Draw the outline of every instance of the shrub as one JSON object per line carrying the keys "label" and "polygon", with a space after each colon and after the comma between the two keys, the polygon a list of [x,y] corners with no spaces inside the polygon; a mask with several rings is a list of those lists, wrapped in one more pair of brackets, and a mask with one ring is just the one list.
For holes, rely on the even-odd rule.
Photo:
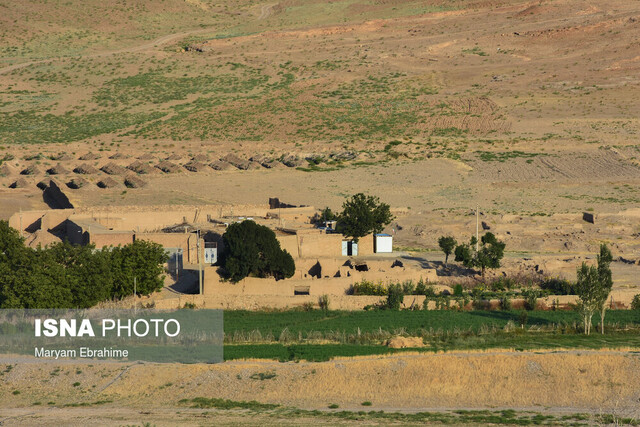
{"label": "shrub", "polygon": [[386,307],[391,310],[399,310],[403,302],[404,295],[402,287],[398,284],[396,284],[389,286],[387,298]]}
{"label": "shrub", "polygon": [[315,310],[314,309],[314,304],[311,302],[304,302],[302,305],[302,309],[307,312]]}
{"label": "shrub", "polygon": [[539,285],[542,290],[548,291],[553,294],[558,295],[575,295],[575,285],[569,281],[565,279],[561,278],[545,278]]}
{"label": "shrub", "polygon": [[463,294],[463,288],[461,284],[455,284],[453,287],[453,295],[456,296],[462,296]]}
{"label": "shrub", "polygon": [[494,291],[498,292],[512,289],[517,284],[515,280],[511,278],[505,277],[500,277],[489,284],[489,288]]}
{"label": "shrub", "polygon": [[523,291],[524,303],[524,308],[529,311],[535,310],[537,306],[537,302],[540,295],[539,296],[539,291],[538,291],[534,289],[531,289]]}
{"label": "shrub", "polygon": [[504,311],[508,311],[512,309],[512,305],[510,296],[506,294],[504,294],[500,299],[499,303],[500,307],[500,309]]}
{"label": "shrub", "polygon": [[354,284],[352,288],[353,295],[363,295],[382,296],[386,296],[388,293],[388,289],[384,284],[380,283],[376,283],[365,280],[361,280],[363,281]]}
{"label": "shrub", "polygon": [[640,310],[640,294],[636,294],[638,295],[635,295],[631,303],[631,309],[636,310]]}
{"label": "shrub", "polygon": [[519,318],[519,322],[522,328],[523,328],[526,326],[528,319],[528,315],[527,311],[522,310],[520,313]]}
{"label": "shrub", "polygon": [[415,294],[418,295],[424,295],[428,298],[437,296],[436,295],[435,290],[433,286],[428,283],[430,282],[426,282],[421,278],[418,283],[415,290]]}
{"label": "shrub", "polygon": [[415,286],[412,281],[408,280],[409,281],[405,281],[402,285],[402,291],[404,295],[413,295],[415,290]]}
{"label": "shrub", "polygon": [[323,294],[325,295],[320,296],[318,300],[318,304],[321,310],[325,312],[327,312],[329,309],[330,302],[329,297],[327,294]]}

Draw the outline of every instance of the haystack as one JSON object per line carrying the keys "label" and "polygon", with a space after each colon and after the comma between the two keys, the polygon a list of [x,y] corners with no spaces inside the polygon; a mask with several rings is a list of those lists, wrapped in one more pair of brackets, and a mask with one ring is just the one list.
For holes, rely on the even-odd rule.
{"label": "haystack", "polygon": [[131,156],[120,153],[116,153],[110,156],[109,155],[109,159],[125,159],[130,157]]}
{"label": "haystack", "polygon": [[153,167],[146,163],[144,163],[140,161],[136,161],[127,166],[128,169],[138,174],[148,174],[155,173],[156,171]]}
{"label": "haystack", "polygon": [[166,173],[176,173],[180,171],[180,167],[177,165],[168,161],[163,161],[158,164],[155,167]]}
{"label": "haystack", "polygon": [[183,157],[175,153],[174,153],[164,159],[167,160],[181,160],[182,158]]}
{"label": "haystack", "polygon": [[201,172],[205,170],[206,170],[206,165],[197,161],[191,160],[193,161],[191,161],[184,165],[184,168],[192,172]]}
{"label": "haystack", "polygon": [[233,169],[236,169],[233,165],[225,161],[219,160],[217,160],[213,162],[208,165],[215,170],[219,170],[221,171]]}
{"label": "haystack", "polygon": [[73,171],[74,172],[78,174],[94,174],[98,173],[98,170],[93,166],[89,164],[84,163],[75,168]]}
{"label": "haystack", "polygon": [[109,175],[122,175],[126,173],[126,169],[123,167],[116,164],[112,162],[109,162],[101,168],[100,169],[105,173]]}
{"label": "haystack", "polygon": [[10,187],[8,188],[24,188],[28,186],[29,184],[27,180],[23,178],[20,178],[8,186]]}
{"label": "haystack", "polygon": [[88,153],[83,155],[79,157],[79,160],[87,161],[88,160],[96,160],[101,158],[101,156],[99,154],[91,152]]}
{"label": "haystack", "polygon": [[101,188],[113,188],[118,186],[118,183],[113,178],[109,177],[104,177],[97,182],[97,186]]}
{"label": "haystack", "polygon": [[129,175],[125,178],[124,182],[125,186],[129,188],[141,188],[145,186],[147,182],[134,175]]}
{"label": "haystack", "polygon": [[58,163],[57,165],[48,169],[47,172],[51,175],[57,175],[68,174],[69,172],[62,164]]}

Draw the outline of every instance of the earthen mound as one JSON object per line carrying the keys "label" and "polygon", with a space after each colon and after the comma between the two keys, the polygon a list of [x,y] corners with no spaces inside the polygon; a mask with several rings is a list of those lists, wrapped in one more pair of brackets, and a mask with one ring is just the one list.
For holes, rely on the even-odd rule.
{"label": "earthen mound", "polygon": [[196,161],[191,160],[193,161],[191,161],[184,165],[184,168],[192,172],[201,172],[205,170],[206,170],[206,165],[197,161]]}
{"label": "earthen mound", "polygon": [[247,160],[241,158],[234,154],[229,154],[219,159],[226,162],[227,162],[231,164],[237,168],[243,170],[245,170],[249,168],[250,162]]}
{"label": "earthen mound", "polygon": [[13,189],[20,188],[24,188],[28,186],[29,184],[27,180],[23,178],[20,178],[8,186],[10,187],[8,188],[15,188]]}
{"label": "earthen mound", "polygon": [[126,169],[123,167],[116,164],[112,162],[110,162],[102,167],[101,170],[107,174],[110,175],[122,175],[126,173]]}
{"label": "earthen mound", "polygon": [[126,187],[131,188],[141,188],[145,186],[147,182],[138,177],[134,175],[130,175],[125,178],[124,183]]}
{"label": "earthen mound", "polygon": [[220,170],[220,171],[236,169],[233,165],[225,161],[221,160],[217,160],[213,162],[208,165],[215,170]]}
{"label": "earthen mound", "polygon": [[168,161],[163,161],[158,164],[155,167],[166,173],[176,173],[180,171],[180,167],[177,165]]}
{"label": "earthen mound", "polygon": [[81,177],[74,177],[66,184],[68,188],[75,189],[79,189],[89,184],[89,182],[85,179]]}
{"label": "earthen mound", "polygon": [[70,172],[60,163],[55,166],[48,169],[47,172],[51,175],[58,175],[67,174]]}
{"label": "earthen mound", "polygon": [[80,165],[73,170],[75,173],[88,175],[89,174],[94,174],[98,173],[98,170],[93,166],[85,163],[85,164]]}
{"label": "earthen mound", "polygon": [[32,176],[38,174],[39,172],[38,168],[34,165],[30,165],[28,166],[19,173],[22,175],[27,175]]}
{"label": "earthen mound", "polygon": [[101,158],[102,157],[98,154],[91,152],[89,152],[79,157],[79,160],[85,161],[90,160],[96,160]]}
{"label": "earthen mound", "polygon": [[156,172],[156,171],[153,167],[146,163],[144,163],[140,161],[136,161],[127,166],[128,169],[138,174],[151,174]]}
{"label": "earthen mound", "polygon": [[117,187],[118,185],[117,181],[110,177],[104,177],[97,182],[97,186],[104,189]]}

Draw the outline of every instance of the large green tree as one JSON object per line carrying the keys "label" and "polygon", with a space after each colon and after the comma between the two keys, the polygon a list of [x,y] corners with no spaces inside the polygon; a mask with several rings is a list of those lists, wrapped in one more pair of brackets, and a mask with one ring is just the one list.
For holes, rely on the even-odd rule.
{"label": "large green tree", "polygon": [[160,289],[162,285],[163,264],[167,259],[164,249],[159,245],[151,242],[139,241],[121,247],[98,250],[92,245],[83,246],[73,245],[67,242],[56,243],[44,248],[33,249],[24,246],[24,242],[17,231],[9,227],[7,221],[0,221],[0,308],[88,308],[102,301],[114,298],[119,299],[133,294],[134,278],[138,281],[138,293],[145,295]]}
{"label": "large green tree", "polygon": [[258,277],[273,277],[278,280],[291,277],[295,272],[295,264],[293,258],[287,251],[282,249],[273,231],[265,226],[259,225],[249,219],[239,223],[231,224],[223,235],[224,251],[222,258],[223,271],[231,281],[236,282],[250,275]]}
{"label": "large green tree", "polygon": [[356,241],[365,236],[371,233],[380,233],[394,218],[390,211],[390,206],[385,203],[381,203],[378,197],[366,195],[362,193],[357,193],[343,203],[343,211],[338,215],[337,231],[347,237],[351,237]]}

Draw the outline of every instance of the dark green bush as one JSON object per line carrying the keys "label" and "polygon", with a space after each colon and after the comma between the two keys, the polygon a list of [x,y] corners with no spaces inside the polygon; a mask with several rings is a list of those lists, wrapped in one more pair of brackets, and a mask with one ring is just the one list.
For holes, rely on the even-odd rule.
{"label": "dark green bush", "polygon": [[386,308],[393,310],[399,310],[403,302],[404,296],[402,286],[398,284],[393,285],[389,286],[386,304]]}
{"label": "dark green bush", "polygon": [[634,296],[634,297],[631,304],[631,309],[636,310],[640,310],[640,294],[638,294]]}

